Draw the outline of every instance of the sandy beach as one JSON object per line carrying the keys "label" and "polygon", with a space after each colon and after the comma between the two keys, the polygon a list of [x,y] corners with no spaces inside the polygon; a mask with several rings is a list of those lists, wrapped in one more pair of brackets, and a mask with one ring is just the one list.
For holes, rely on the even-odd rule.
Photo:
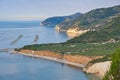
{"label": "sandy beach", "polygon": [[26,56],[34,57],[44,59],[53,61],[69,65],[81,68],[82,70],[83,68],[83,71],[87,73],[91,73],[96,75],[100,77],[103,77],[106,72],[107,72],[110,65],[110,64],[109,61],[107,65],[106,62],[96,63],[88,67],[87,66],[88,63],[92,60],[100,58],[100,56],[89,56],[75,55],[65,55],[63,56],[57,53],[53,53],[55,52],[45,50],[41,51],[26,50],[21,50],[19,51],[13,51],[17,54],[20,54]]}
{"label": "sandy beach", "polygon": [[82,68],[86,67],[85,66],[84,64],[79,64],[72,62],[67,61],[63,59],[52,58],[50,57],[37,55],[24,53],[22,52],[18,52],[16,53],[21,54],[27,56],[39,58],[53,61],[61,63],[70,65]]}
{"label": "sandy beach", "polygon": [[61,54],[50,51],[45,50],[41,51],[27,50],[23,50],[25,49],[18,51],[14,51],[17,53],[27,56],[36,57],[40,58],[54,61],[66,64],[71,65],[78,67],[83,68],[92,60],[99,58],[98,56],[92,56],[94,57],[90,56],[76,55],[69,55],[71,54],[65,55],[61,55]]}

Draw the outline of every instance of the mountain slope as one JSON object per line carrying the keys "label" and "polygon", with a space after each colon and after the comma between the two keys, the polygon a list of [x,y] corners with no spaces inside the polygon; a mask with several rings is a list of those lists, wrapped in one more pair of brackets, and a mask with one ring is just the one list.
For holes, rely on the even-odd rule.
{"label": "mountain slope", "polygon": [[82,29],[90,28],[93,29],[97,27],[99,28],[99,27],[103,26],[111,20],[111,18],[117,16],[119,13],[120,15],[120,5],[118,6],[116,6],[108,8],[102,8],[93,10],[86,13],[80,16],[74,20],[66,22],[65,21],[57,25],[58,26],[62,29],[65,29],[66,30],[70,28],[78,27]]}
{"label": "mountain slope", "polygon": [[105,25],[103,26],[105,27],[102,27],[98,30],[94,31],[90,31],[78,37],[73,38],[75,39],[68,40],[68,43],[78,43],[83,42],[81,43],[85,42],[83,43],[90,42],[109,42],[111,40],[120,41],[120,15],[117,17],[112,19],[112,21],[111,21]]}
{"label": "mountain slope", "polygon": [[42,22],[42,25],[47,26],[54,26],[63,22],[64,21],[69,21],[79,17],[81,14],[82,13],[75,13],[75,14],[67,16],[63,16],[53,17],[48,18]]}

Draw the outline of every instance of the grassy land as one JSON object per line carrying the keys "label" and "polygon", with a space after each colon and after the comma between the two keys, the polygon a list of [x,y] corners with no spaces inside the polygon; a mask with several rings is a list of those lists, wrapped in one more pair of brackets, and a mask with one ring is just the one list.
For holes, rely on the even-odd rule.
{"label": "grassy land", "polygon": [[120,45],[120,41],[119,43],[109,43],[105,44],[95,43],[97,44],[93,43],[85,43],[87,44],[81,43],[66,43],[52,44],[37,44],[25,46],[22,48],[20,49],[24,49],[39,50],[47,50],[55,52],[62,54],[71,54],[75,55],[73,54],[82,55],[94,56],[109,55],[115,52],[118,47],[119,49]]}

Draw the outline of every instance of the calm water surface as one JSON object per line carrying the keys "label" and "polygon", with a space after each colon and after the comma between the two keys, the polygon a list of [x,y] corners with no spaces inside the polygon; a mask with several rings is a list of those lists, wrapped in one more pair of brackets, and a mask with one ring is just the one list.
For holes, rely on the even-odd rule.
{"label": "calm water surface", "polygon": [[[80,69],[72,67],[67,65],[63,65],[63,64],[47,60],[40,59],[36,58],[29,57],[18,54],[13,54],[2,52],[0,52],[0,80],[89,80],[88,78]],[[39,22],[37,21],[31,22],[27,21],[29,22],[0,22],[0,49],[9,48],[19,48],[29,44],[34,44],[33,40],[34,42],[35,35],[39,35],[39,40],[37,43],[41,44],[44,43],[53,43],[64,42],[70,38],[64,33],[65,32],[60,33],[56,31],[55,31],[53,27],[47,27],[39,26]],[[14,45],[10,45],[10,43],[16,39],[19,35],[23,35],[21,39],[17,41]]]}

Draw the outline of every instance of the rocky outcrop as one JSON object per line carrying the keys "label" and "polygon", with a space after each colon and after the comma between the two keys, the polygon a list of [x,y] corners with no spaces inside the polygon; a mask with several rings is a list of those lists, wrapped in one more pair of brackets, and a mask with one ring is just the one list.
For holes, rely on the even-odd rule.
{"label": "rocky outcrop", "polygon": [[66,31],[67,35],[74,38],[75,37],[83,34],[89,31],[89,29],[87,29],[83,30],[77,27],[75,28],[71,28]]}
{"label": "rocky outcrop", "polygon": [[60,28],[57,24],[54,29],[60,31]]}
{"label": "rocky outcrop", "polygon": [[77,27],[75,28],[71,28],[67,30],[67,33],[80,34],[81,34],[85,33],[89,31],[89,29],[83,30],[82,30]]}
{"label": "rocky outcrop", "polygon": [[77,33],[81,30],[77,27],[75,28],[71,28],[67,30],[67,33]]}
{"label": "rocky outcrop", "polygon": [[103,8],[95,9],[83,14],[77,18],[73,20],[63,21],[62,23],[58,24],[62,30],[63,29],[68,30],[70,28],[77,27],[85,29],[86,28],[93,29],[97,29],[98,30],[102,27],[103,27],[109,22],[113,19],[111,18],[116,18],[114,17],[120,14],[120,5],[116,6],[107,8]]}
{"label": "rocky outcrop", "polygon": [[111,64],[111,61],[106,61],[104,62],[96,63],[91,66],[90,66],[86,69],[83,70],[88,73],[92,73],[97,75],[101,77],[105,77],[104,76],[109,69]]}

